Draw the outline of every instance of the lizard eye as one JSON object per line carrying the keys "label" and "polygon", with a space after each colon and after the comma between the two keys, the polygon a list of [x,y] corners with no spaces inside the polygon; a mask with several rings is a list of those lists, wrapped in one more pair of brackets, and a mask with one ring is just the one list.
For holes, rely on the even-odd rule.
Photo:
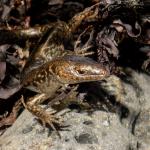
{"label": "lizard eye", "polygon": [[78,70],[76,71],[80,74],[85,74],[87,72],[84,70]]}

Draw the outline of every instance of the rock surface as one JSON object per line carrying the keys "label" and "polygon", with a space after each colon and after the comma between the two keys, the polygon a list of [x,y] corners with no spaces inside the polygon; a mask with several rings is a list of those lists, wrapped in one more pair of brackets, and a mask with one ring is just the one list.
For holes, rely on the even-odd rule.
{"label": "rock surface", "polygon": [[149,150],[150,148],[150,100],[149,102],[150,94],[150,77],[143,73],[138,73],[128,68],[127,71],[129,76],[122,82],[124,88],[124,92],[120,93],[122,98],[120,101],[129,111],[128,117],[122,117],[119,114],[100,110],[96,110],[91,114],[87,113],[86,111],[78,112],[74,110],[66,113],[64,116],[64,125],[67,126],[60,131],[61,139],[55,131],[49,130],[46,127],[45,132],[42,127],[38,122],[33,115],[26,110],[22,113],[16,121],[0,138],[0,149],[5,150]]}

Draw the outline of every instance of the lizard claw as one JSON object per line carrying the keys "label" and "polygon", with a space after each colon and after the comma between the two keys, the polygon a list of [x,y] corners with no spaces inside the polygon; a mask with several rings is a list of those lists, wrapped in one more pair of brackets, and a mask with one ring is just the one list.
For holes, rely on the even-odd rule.
{"label": "lizard claw", "polygon": [[44,113],[41,118],[39,118],[42,122],[43,126],[45,127],[47,123],[53,130],[56,130],[54,126],[54,124],[59,125],[57,126],[61,126],[63,121],[62,121],[60,116],[56,116],[56,113],[55,115],[56,112],[44,112]]}
{"label": "lizard claw", "polygon": [[[76,54],[76,55],[83,56],[91,55],[95,52],[89,51],[88,53],[88,48],[89,50],[92,46],[92,44],[91,44],[93,39],[94,31],[90,29],[92,29],[90,25],[89,27],[86,28],[79,36],[76,42],[75,41],[74,50]],[[88,30],[90,30],[92,31],[87,34],[89,34],[89,38],[86,43],[82,46],[81,45],[81,40],[82,36],[84,36]]]}
{"label": "lizard claw", "polygon": [[45,112],[41,118],[38,118],[41,120],[42,124],[44,127],[45,129],[46,125],[46,124],[52,128],[58,135],[61,139],[61,136],[59,132],[55,127],[55,125],[60,126],[62,126],[63,121],[60,116],[56,116],[56,113],[55,115],[56,112],[46,112],[46,114]]}

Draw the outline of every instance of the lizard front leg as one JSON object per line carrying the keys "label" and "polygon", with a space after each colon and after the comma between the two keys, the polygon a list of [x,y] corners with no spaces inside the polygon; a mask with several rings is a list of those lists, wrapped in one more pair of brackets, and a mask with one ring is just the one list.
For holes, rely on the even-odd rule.
{"label": "lizard front leg", "polygon": [[56,112],[49,112],[45,110],[45,109],[38,105],[41,103],[45,101],[48,97],[46,94],[38,94],[28,99],[26,103],[25,103],[23,99],[22,98],[22,102],[25,108],[29,110],[30,112],[36,116],[41,120],[43,125],[45,126],[47,124],[51,126],[52,128],[52,129],[56,130],[53,124],[54,122],[54,124],[58,124],[62,123],[58,120],[60,119],[53,114]]}
{"label": "lizard front leg", "polygon": [[99,4],[101,3],[98,3],[92,6],[87,8],[83,11],[74,16],[69,22],[68,25],[71,33],[75,32],[76,30],[80,25],[83,20],[94,19],[97,17],[99,9]]}
{"label": "lizard front leg", "polygon": [[67,93],[63,91],[62,93],[48,103],[47,108],[51,106],[55,109],[60,111],[66,108],[71,104],[75,104],[79,106],[82,110],[83,107],[83,109],[87,109],[90,108],[89,104],[86,102],[84,102],[84,96],[83,98],[79,97],[81,98],[78,97],[79,92],[78,94],[77,89],[79,86],[80,85],[76,85],[72,87],[69,87],[70,91],[67,92]]}

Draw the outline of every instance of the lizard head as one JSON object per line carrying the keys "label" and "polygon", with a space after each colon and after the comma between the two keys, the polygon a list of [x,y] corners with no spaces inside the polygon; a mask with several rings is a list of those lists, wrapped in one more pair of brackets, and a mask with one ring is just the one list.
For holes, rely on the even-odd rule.
{"label": "lizard head", "polygon": [[58,59],[54,60],[51,66],[51,71],[52,73],[60,82],[68,84],[72,84],[84,82],[96,81],[101,80],[105,78],[109,75],[109,71],[103,66],[95,61],[94,61],[91,59],[86,57],[74,56],[65,56],[65,57]]}

